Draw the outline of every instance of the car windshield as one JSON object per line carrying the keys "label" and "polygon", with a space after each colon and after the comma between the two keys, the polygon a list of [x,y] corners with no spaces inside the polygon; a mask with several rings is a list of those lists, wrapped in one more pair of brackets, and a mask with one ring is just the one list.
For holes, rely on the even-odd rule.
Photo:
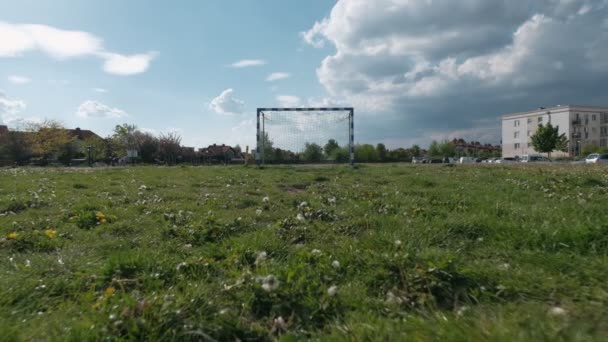
{"label": "car windshield", "polygon": [[599,157],[599,155],[597,154],[591,154],[586,158],[589,159],[594,159]]}

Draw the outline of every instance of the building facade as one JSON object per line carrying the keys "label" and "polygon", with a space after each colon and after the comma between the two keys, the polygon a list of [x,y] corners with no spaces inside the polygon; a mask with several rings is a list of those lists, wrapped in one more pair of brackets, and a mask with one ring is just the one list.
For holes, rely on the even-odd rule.
{"label": "building facade", "polygon": [[552,157],[578,156],[586,146],[608,147],[608,107],[581,106],[575,105],[559,105],[551,108],[542,107],[533,111],[509,114],[502,116],[502,151],[503,157],[520,157],[526,155],[541,154],[532,147],[531,139],[540,125],[550,123],[554,126],[558,126],[560,134],[564,133],[569,141],[568,152],[554,151]]}

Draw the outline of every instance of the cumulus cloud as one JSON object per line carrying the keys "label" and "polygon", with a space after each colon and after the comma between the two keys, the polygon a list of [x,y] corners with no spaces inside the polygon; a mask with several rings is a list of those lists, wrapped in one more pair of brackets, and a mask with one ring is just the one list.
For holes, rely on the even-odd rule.
{"label": "cumulus cloud", "polygon": [[266,81],[272,82],[274,81],[283,80],[289,78],[291,75],[289,73],[281,72],[274,72],[276,73],[271,73],[271,74],[267,76]]}
{"label": "cumulus cloud", "polygon": [[211,101],[209,105],[209,109],[219,114],[229,115],[236,114],[240,114],[244,112],[245,103],[234,96],[234,89],[230,88],[223,91],[220,95],[216,97]]}
{"label": "cumulus cloud", "polygon": [[76,113],[77,116],[83,118],[120,118],[128,116],[126,112],[120,109],[110,107],[102,103],[95,101],[91,100],[87,100],[80,105],[77,110]]}
{"label": "cumulus cloud", "polygon": [[8,98],[4,93],[0,92],[0,117],[3,123],[7,125],[11,125],[16,122],[22,119],[18,114],[23,111],[26,107],[26,103],[22,100],[12,99]]}
{"label": "cumulus cloud", "polygon": [[149,67],[153,59],[157,56],[157,52],[149,52],[144,54],[139,54],[127,56],[113,53],[105,54],[104,55],[106,59],[103,66],[104,71],[111,74],[120,75],[132,75],[145,72]]}
{"label": "cumulus cloud", "polygon": [[7,77],[8,81],[14,84],[20,85],[29,83],[31,80],[27,77],[16,75],[11,75]]}
{"label": "cumulus cloud", "polygon": [[258,59],[245,59],[238,61],[231,64],[231,67],[236,68],[242,68],[260,66],[267,64],[266,61]]}
{"label": "cumulus cloud", "polygon": [[87,56],[93,56],[104,60],[103,68],[106,72],[119,75],[132,75],[146,71],[157,53],[134,54],[129,56],[107,51],[103,46],[102,39],[88,32],[72,30],[65,30],[45,25],[21,24],[15,24],[0,22],[0,57],[18,57],[29,51],[38,50],[58,60]]}
{"label": "cumulus cloud", "polygon": [[308,31],[301,33],[302,40],[313,47],[332,45],[336,50],[322,60],[317,70],[317,78],[331,97],[355,105],[361,112],[381,114],[385,121],[389,120],[401,127],[401,133],[393,127],[379,131],[404,135],[402,127],[408,127],[407,133],[425,135],[434,130],[446,131],[470,128],[481,118],[496,117],[507,112],[566,102],[596,104],[603,99],[601,85],[608,81],[608,21],[608,1],[572,0],[565,1],[541,0],[532,2],[521,0],[505,1],[465,0],[458,2],[447,0],[428,1],[424,0],[341,0],[335,4],[329,16],[315,23]]}

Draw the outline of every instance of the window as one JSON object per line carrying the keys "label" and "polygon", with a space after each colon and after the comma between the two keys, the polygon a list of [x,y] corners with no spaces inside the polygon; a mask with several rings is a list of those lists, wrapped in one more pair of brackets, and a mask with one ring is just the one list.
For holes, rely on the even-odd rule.
{"label": "window", "polygon": [[592,121],[596,121],[597,117],[596,114],[592,114]]}
{"label": "window", "polygon": [[587,132],[585,132],[585,139],[588,139],[589,137],[589,133]]}
{"label": "window", "polygon": [[514,138],[519,138],[519,132],[514,132]]}
{"label": "window", "polygon": [[530,123],[528,124],[532,123],[532,118],[528,118],[527,121],[527,123]]}
{"label": "window", "polygon": [[514,127],[519,127],[520,125],[520,121],[519,120],[515,120],[514,123]]}
{"label": "window", "polygon": [[528,142],[527,144],[528,148],[532,147],[532,143]]}
{"label": "window", "polygon": [[537,118],[537,122],[540,123],[544,122],[543,121],[543,120],[542,116],[541,116]]}
{"label": "window", "polygon": [[520,143],[515,143],[514,146],[515,149],[520,149]]}
{"label": "window", "polygon": [[529,129],[527,132],[527,136],[531,136],[531,132]]}
{"label": "window", "polygon": [[607,147],[608,147],[607,144],[607,140],[606,138],[602,138],[601,140],[600,138],[600,147],[604,148]]}

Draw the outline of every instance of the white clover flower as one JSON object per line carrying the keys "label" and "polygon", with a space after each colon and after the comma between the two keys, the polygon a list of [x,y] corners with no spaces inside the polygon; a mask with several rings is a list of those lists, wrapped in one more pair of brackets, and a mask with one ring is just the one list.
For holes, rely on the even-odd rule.
{"label": "white clover flower", "polygon": [[31,263],[29,259],[26,259],[25,266],[26,267],[31,267]]}
{"label": "white clover flower", "polygon": [[323,253],[318,249],[313,249],[311,252],[311,254],[315,255],[319,255]]}
{"label": "white clover flower", "polygon": [[265,203],[269,203],[270,200],[268,196],[264,196],[266,197],[263,197],[262,202]]}
{"label": "white clover flower", "polygon": [[258,265],[265,261],[267,258],[267,252],[263,251],[262,251],[258,253],[255,262],[255,264]]}
{"label": "white clover flower", "polygon": [[182,262],[180,263],[176,266],[176,270],[179,271],[180,271],[180,269],[188,265],[187,264],[186,262]]}
{"label": "white clover flower", "polygon": [[554,316],[563,316],[567,313],[566,310],[560,307],[554,306],[556,307],[552,307],[549,311],[550,314]]}
{"label": "white clover flower", "polygon": [[139,190],[146,190],[147,188],[147,186],[145,185],[141,185],[139,188]]}
{"label": "white clover flower", "polygon": [[302,201],[298,207],[299,208],[304,208],[308,206],[308,203],[305,201],[303,201],[303,203]]}
{"label": "white clover flower", "polygon": [[269,292],[275,291],[279,286],[279,282],[277,278],[276,280],[276,277],[272,275],[267,275],[263,280],[262,288],[266,291]]}
{"label": "white clover flower", "polygon": [[192,244],[188,243],[189,244],[185,244],[184,247],[184,248],[188,249],[192,248]]}
{"label": "white clover flower", "polygon": [[261,215],[262,214],[262,210],[261,209],[257,209],[255,212],[257,216]]}
{"label": "white clover flower", "polygon": [[273,322],[273,328],[276,330],[286,331],[287,329],[287,325],[282,316],[278,316],[280,317],[274,319]]}
{"label": "white clover flower", "polygon": [[296,217],[296,220],[300,221],[304,221],[305,220],[304,216],[300,213],[298,213]]}
{"label": "white clover flower", "polygon": [[336,198],[334,197],[330,197],[332,198],[328,198],[328,203],[333,204],[337,203],[336,202]]}
{"label": "white clover flower", "polygon": [[340,268],[340,262],[337,260],[333,260],[331,264],[333,268],[337,268],[336,269]]}
{"label": "white clover flower", "polygon": [[327,293],[330,296],[335,296],[338,292],[338,286],[334,285],[332,285],[332,286],[328,288]]}
{"label": "white clover flower", "polygon": [[400,240],[395,240],[394,243],[395,247],[399,248],[402,244],[402,241]]}

